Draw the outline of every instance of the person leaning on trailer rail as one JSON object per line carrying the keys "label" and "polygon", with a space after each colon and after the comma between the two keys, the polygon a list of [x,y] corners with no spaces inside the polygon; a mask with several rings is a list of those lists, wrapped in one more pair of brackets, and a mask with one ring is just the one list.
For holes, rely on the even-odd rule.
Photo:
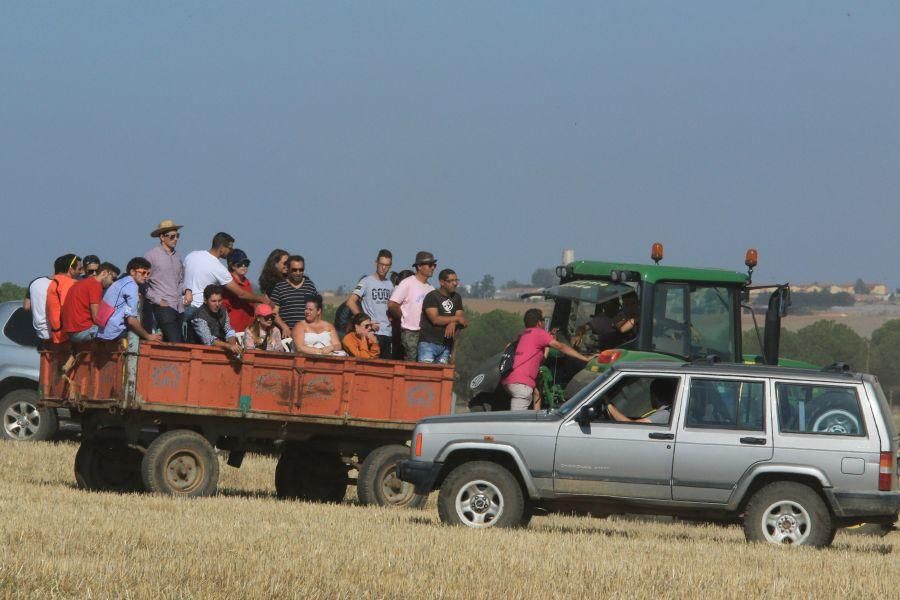
{"label": "person leaning on trailer rail", "polygon": [[[127,274],[110,285],[103,294],[102,303],[108,307],[112,312],[104,324],[100,325],[95,338],[108,341],[117,340],[124,337],[129,329],[145,341],[162,341],[162,335],[149,333],[141,324],[139,310],[139,286],[146,282],[151,273],[151,266],[149,261],[142,257],[134,257],[128,263],[126,267]],[[103,321],[102,315],[98,320]]]}
{"label": "person leaning on trailer rail", "polygon": [[374,325],[370,317],[364,311],[356,314],[351,318],[350,325],[351,329],[343,338],[342,343],[345,350],[348,354],[355,357],[368,359],[379,358],[381,354],[381,350],[378,337],[375,333]]}
{"label": "person leaning on trailer rail", "polygon": [[275,315],[273,309],[267,304],[257,304],[255,310],[255,319],[244,331],[243,345],[245,350],[264,350],[274,352],[285,352],[280,330],[275,324]]}
{"label": "person leaning on trailer rail", "polygon": [[195,313],[191,323],[195,335],[203,345],[219,347],[234,355],[240,355],[241,348],[237,341],[235,332],[231,326],[227,311],[223,305],[223,287],[217,284],[209,284],[203,290],[204,303]]}

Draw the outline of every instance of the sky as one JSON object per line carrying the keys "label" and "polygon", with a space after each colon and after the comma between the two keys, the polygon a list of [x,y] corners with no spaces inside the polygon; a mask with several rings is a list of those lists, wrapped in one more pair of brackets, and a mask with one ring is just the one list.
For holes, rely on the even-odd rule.
{"label": "sky", "polygon": [[252,259],[251,277],[276,246],[307,257],[307,273],[321,289],[349,285],[371,270],[379,247],[393,250],[395,267],[409,266],[417,250],[428,249],[469,284],[490,273],[498,283],[529,280],[533,269],[558,265],[563,248],[574,248],[576,258],[648,262],[652,242],[664,243],[666,264],[742,269],[745,249],[760,250],[755,281],[877,281],[900,287],[900,34],[900,3],[890,2],[443,2],[5,2],[0,3],[0,208],[5,215],[0,221],[0,279],[23,283],[50,270],[54,257],[68,252],[97,254],[121,266],[156,244],[148,235],[163,218],[183,224],[180,252],[208,248],[214,232],[229,231]]}

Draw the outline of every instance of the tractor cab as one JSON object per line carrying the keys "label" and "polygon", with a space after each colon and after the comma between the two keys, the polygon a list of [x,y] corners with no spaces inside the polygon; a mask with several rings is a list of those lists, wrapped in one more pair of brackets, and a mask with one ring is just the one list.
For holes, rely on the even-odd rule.
{"label": "tractor cab", "polygon": [[[592,261],[576,261],[556,268],[560,283],[536,294],[553,301],[554,307],[546,327],[558,338],[583,354],[596,356],[587,364],[551,350],[538,376],[544,407],[552,407],[570,397],[607,369],[613,362],[643,360],[745,362],[741,340],[741,311],[750,289],[753,269],[756,265],[756,250],[748,251],[745,263],[749,273],[707,268],[694,268],[660,265],[662,246],[654,243],[652,254],[653,265]],[[766,341],[760,344],[766,351],[763,357],[753,357],[748,361],[778,364],[778,332],[789,301],[786,284],[777,286],[766,317]],[[488,402],[493,406],[504,406],[497,398],[502,396],[498,377],[492,374],[489,360],[470,383],[475,408]]]}

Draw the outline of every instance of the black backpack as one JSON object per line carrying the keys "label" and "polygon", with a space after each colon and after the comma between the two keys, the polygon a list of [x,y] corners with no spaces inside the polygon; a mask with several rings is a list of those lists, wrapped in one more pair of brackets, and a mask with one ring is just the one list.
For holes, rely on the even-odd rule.
{"label": "black backpack", "polygon": [[500,378],[502,379],[509,375],[513,369],[513,367],[519,339],[517,339],[506,346],[501,356],[498,367]]}

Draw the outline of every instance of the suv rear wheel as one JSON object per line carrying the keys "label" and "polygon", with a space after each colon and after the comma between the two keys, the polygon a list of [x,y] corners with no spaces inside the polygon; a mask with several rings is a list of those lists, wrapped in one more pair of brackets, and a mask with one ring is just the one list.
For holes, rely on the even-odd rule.
{"label": "suv rear wheel", "polygon": [[825,503],[815,490],[806,485],[794,482],[783,481],[769,484],[757,491],[751,498],[747,506],[744,518],[744,528],[746,540],[753,542],[765,542],[788,545],[805,545],[815,547],[825,547],[831,544],[836,531],[831,515]]}
{"label": "suv rear wheel", "polygon": [[521,487],[515,477],[503,466],[487,461],[476,461],[459,465],[445,479],[440,489],[438,501],[438,512],[442,522],[454,525],[464,525],[474,528],[501,527],[515,527],[527,523],[524,498]]}
{"label": "suv rear wheel", "polygon": [[0,419],[2,419],[2,429],[0,435],[4,439],[20,441],[42,441],[51,439],[56,433],[58,429],[58,419],[54,409],[40,409],[37,405],[37,391],[30,389],[19,389],[8,392],[0,401]]}

